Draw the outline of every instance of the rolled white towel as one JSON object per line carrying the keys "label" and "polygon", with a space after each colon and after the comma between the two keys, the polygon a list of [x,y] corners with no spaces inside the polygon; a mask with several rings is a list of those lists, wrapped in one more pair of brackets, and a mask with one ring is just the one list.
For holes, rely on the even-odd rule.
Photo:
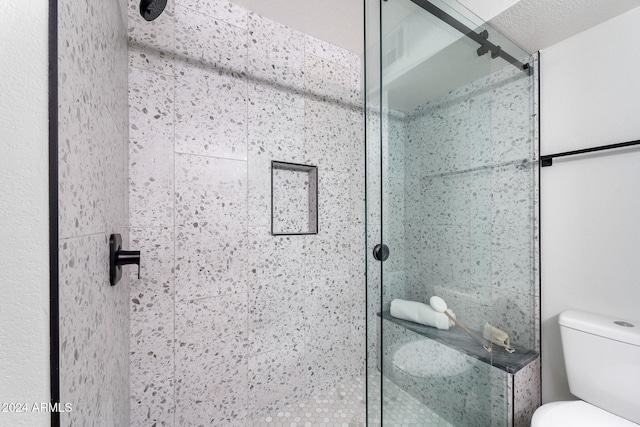
{"label": "rolled white towel", "polygon": [[[455,325],[445,314],[434,310],[430,305],[418,302],[397,299],[391,301],[390,312],[392,316],[400,319],[407,320],[417,323],[438,328],[442,330],[447,330]],[[450,310],[446,311],[455,318],[455,314]]]}

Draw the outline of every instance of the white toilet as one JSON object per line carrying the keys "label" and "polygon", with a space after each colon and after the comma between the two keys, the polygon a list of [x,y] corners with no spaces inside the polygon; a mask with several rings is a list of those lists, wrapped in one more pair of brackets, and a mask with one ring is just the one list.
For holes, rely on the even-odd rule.
{"label": "white toilet", "polygon": [[531,427],[578,427],[637,427],[640,423],[640,323],[626,322],[615,318],[577,311],[567,311],[560,315],[559,320],[563,350],[570,392],[582,400],[547,403],[537,409],[532,420]]}

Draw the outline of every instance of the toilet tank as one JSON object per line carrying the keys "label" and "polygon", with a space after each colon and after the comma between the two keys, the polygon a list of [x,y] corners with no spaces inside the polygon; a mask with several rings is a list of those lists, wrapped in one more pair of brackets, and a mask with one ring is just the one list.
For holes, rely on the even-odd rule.
{"label": "toilet tank", "polygon": [[569,385],[572,394],[586,402],[636,423],[640,423],[640,322],[626,320],[573,310],[562,313],[559,317],[562,344]]}

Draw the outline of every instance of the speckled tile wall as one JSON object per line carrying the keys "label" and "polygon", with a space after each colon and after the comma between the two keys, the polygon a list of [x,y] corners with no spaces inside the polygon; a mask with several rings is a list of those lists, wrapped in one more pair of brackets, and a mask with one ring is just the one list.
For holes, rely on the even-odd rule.
{"label": "speckled tile wall", "polygon": [[[481,330],[486,321],[508,332],[513,343],[539,351],[538,280],[536,194],[537,166],[535,99],[533,82],[537,76],[528,77],[511,68],[506,69],[431,101],[409,113],[385,111],[382,127],[382,167],[387,177],[382,183],[375,175],[367,178],[382,188],[385,197],[383,231],[395,259],[385,265],[382,298],[383,309],[388,309],[389,300],[400,298],[427,302],[432,295],[442,296],[461,321],[474,330]],[[479,365],[474,373],[455,378],[475,383],[472,387],[459,387],[467,405],[463,411],[450,406],[455,397],[439,399],[443,395],[432,380],[429,384],[401,375],[393,364],[384,367],[395,382],[457,425],[525,425],[539,401],[537,382],[539,363],[535,362],[515,376]],[[396,350],[403,342],[391,325],[382,328],[387,362],[393,359]],[[369,162],[377,171],[381,167],[374,157]],[[377,298],[369,311],[371,316],[379,303]],[[477,398],[479,389],[491,398]],[[511,416],[514,408],[518,410],[517,421]],[[456,381],[450,378],[445,390]],[[376,237],[371,228],[369,238]],[[512,395],[520,396],[514,403]]]}
{"label": "speckled tile wall", "polygon": [[532,77],[517,74],[516,69],[506,68],[496,73],[427,103],[412,112],[404,122],[407,135],[405,150],[405,192],[406,238],[407,295],[425,301],[432,295],[439,294],[471,329],[480,330],[487,321],[508,332],[512,342],[533,349],[537,349],[537,282],[535,278],[536,265],[535,178],[536,164],[532,162],[536,155],[534,144],[535,115]]}
{"label": "speckled tile wall", "polygon": [[[378,105],[369,104],[367,114],[367,181],[366,192],[367,237],[368,247],[362,256],[367,258],[367,306],[366,310],[367,322],[367,351],[369,368],[374,369],[378,362],[377,315],[382,309],[387,311],[393,298],[407,298],[405,260],[410,254],[406,252],[405,236],[407,231],[405,204],[405,156],[404,151],[406,135],[405,115],[399,111],[381,110]],[[381,242],[382,235],[390,251],[389,259],[383,265],[373,257],[372,247]]]}
{"label": "speckled tile wall", "polygon": [[377,365],[379,349],[377,335],[379,317],[376,315],[380,311],[381,279],[381,263],[374,259],[370,246],[374,246],[381,242],[381,214],[380,210],[381,196],[381,184],[382,176],[379,172],[382,164],[382,151],[380,142],[380,135],[382,130],[379,110],[368,104],[366,114],[366,138],[367,142],[366,159],[366,216],[367,224],[366,231],[367,247],[365,251],[367,262],[367,284],[366,291],[367,295],[366,320],[366,348],[368,369],[377,369]]}
{"label": "speckled tile wall", "polygon": [[526,427],[530,426],[532,417],[535,410],[542,404],[541,397],[541,392],[540,357],[532,363],[514,376],[514,382],[513,386],[514,394],[514,427]]}
{"label": "speckled tile wall", "polygon": [[128,208],[127,185],[128,145],[127,78],[127,6],[125,0],[110,0],[98,2],[61,0],[58,4],[59,58],[59,172],[60,334],[60,400],[73,404],[73,412],[61,413],[61,426],[129,425],[129,281],[126,275],[115,288],[109,285],[108,262],[109,253],[108,242],[110,233],[122,233],[125,246],[128,246]]}
{"label": "speckled tile wall", "polygon": [[[130,199],[132,242],[143,249],[142,279],[131,282],[131,426],[251,425],[262,416],[364,374],[364,244],[364,150],[360,60],[356,55],[220,0],[170,0],[164,14],[151,24],[138,18],[136,1],[129,2]],[[319,234],[308,236],[271,236],[271,160],[317,165],[319,180]]]}

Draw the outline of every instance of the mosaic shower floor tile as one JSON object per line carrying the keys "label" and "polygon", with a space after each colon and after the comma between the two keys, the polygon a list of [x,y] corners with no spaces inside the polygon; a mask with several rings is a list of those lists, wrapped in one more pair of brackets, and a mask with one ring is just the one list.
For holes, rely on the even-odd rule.
{"label": "mosaic shower floor tile", "polygon": [[[366,384],[364,376],[353,379],[349,382],[327,390],[297,403],[286,405],[279,410],[254,420],[248,424],[252,427],[365,427],[365,409]],[[382,386],[384,397],[384,412],[383,416],[384,426],[393,427],[453,427],[450,423],[443,419],[422,403],[401,389],[385,377]],[[380,373],[374,368],[369,374],[369,385],[372,392],[370,396],[369,411],[369,427],[378,427],[382,426],[380,418]]]}

